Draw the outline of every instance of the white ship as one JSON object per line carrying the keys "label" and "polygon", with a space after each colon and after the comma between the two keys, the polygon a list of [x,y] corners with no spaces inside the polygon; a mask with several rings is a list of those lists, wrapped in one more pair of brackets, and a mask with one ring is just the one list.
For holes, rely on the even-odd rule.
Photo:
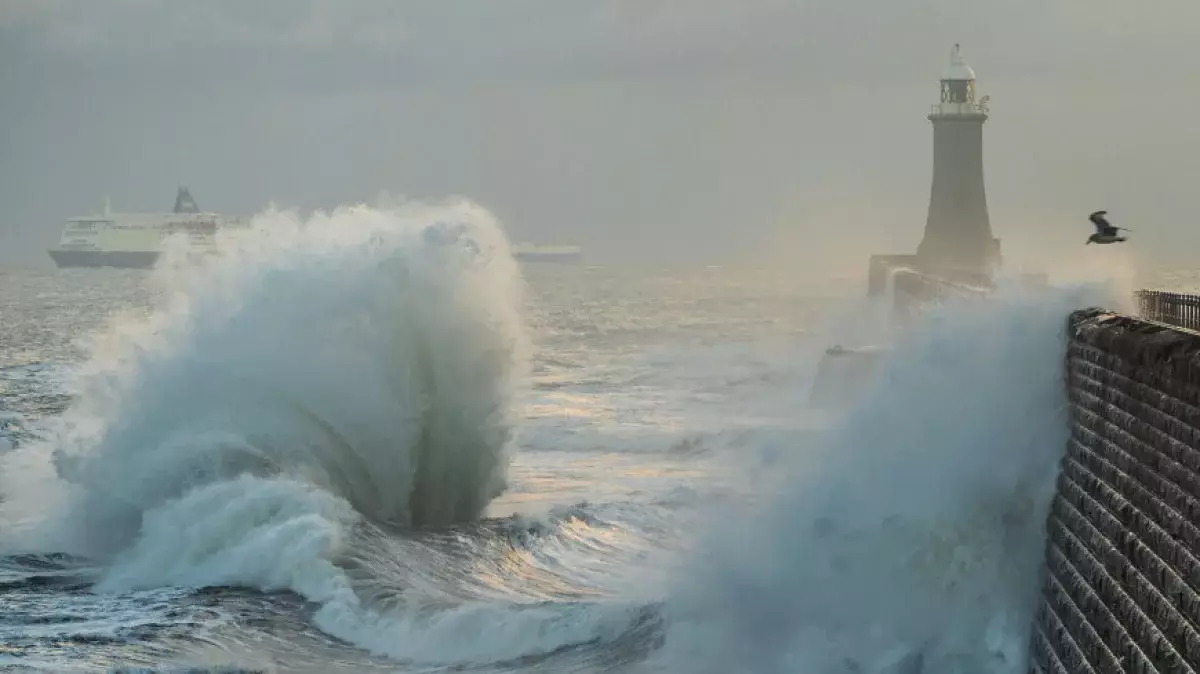
{"label": "white ship", "polygon": [[582,256],[582,250],[579,246],[567,245],[537,245],[530,243],[525,242],[512,245],[512,253],[517,260],[539,261],[548,262],[552,261],[559,262],[579,262]]}
{"label": "white ship", "polygon": [[111,267],[148,269],[154,267],[168,240],[177,236],[190,253],[202,255],[216,252],[218,232],[249,230],[249,219],[221,215],[199,210],[186,187],[179,187],[173,211],[168,213],[112,213],[106,199],[103,214],[68,219],[57,247],[47,251],[58,267]]}
{"label": "white ship", "polygon": [[[67,219],[58,247],[51,248],[48,253],[58,267],[109,267],[150,269],[154,267],[170,239],[179,238],[189,254],[205,255],[217,252],[218,235],[224,238],[250,230],[250,219],[200,211],[186,187],[180,187],[171,213],[112,213],[106,201],[102,214]],[[543,262],[578,262],[583,254],[579,246],[518,243],[511,248],[516,259]]]}

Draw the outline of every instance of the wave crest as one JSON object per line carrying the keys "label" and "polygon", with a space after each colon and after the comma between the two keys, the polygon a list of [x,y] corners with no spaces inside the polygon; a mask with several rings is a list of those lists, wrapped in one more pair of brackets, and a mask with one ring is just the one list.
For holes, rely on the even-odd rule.
{"label": "wave crest", "polygon": [[[523,284],[500,227],[485,210],[464,201],[437,206],[410,204],[388,209],[349,206],[302,221],[292,213],[269,211],[254,220],[254,233],[200,269],[164,264],[157,277],[173,298],[144,324],[118,326],[97,347],[79,382],[80,398],[67,413],[54,462],[59,476],[74,487],[68,517],[71,537],[88,555],[107,556],[126,548],[138,534],[151,535],[154,510],[197,489],[245,475],[257,476],[260,490],[279,477],[345,501],[362,516],[396,526],[440,525],[474,519],[505,486],[514,386],[523,373],[528,352],[522,312]],[[263,499],[268,492],[247,489],[221,497]],[[183,535],[201,535],[182,520]]]}
{"label": "wave crest", "polygon": [[1008,674],[1025,671],[1028,635],[1037,596],[1046,515],[1067,430],[1061,368],[1067,312],[1107,296],[1108,288],[1084,286],[1049,290],[1040,294],[1003,290],[982,304],[952,302],[931,312],[889,352],[867,395],[812,447],[799,442],[778,465],[782,490],[766,500],[766,509],[716,528],[672,596],[670,632],[660,660],[675,669],[702,672],[855,671],[874,674],[969,671]]}

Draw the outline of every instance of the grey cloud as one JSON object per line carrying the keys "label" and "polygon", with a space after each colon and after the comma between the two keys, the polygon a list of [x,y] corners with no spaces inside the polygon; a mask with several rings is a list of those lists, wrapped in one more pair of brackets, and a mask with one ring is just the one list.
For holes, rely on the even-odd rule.
{"label": "grey cloud", "polygon": [[159,51],[190,45],[217,47],[243,43],[321,50],[356,45],[385,51],[395,49],[405,38],[404,26],[389,3],[370,1],[343,3],[308,0],[280,2],[214,0],[210,2],[184,2],[165,0],[46,0],[17,3],[0,12],[0,26],[26,31],[38,47],[83,56],[100,50]]}
{"label": "grey cloud", "polygon": [[[837,0],[729,2],[725,0],[623,0],[611,2],[526,0],[450,3],[404,0],[272,0],[184,2],[165,0],[49,0],[14,5],[0,27],[0,43],[15,46],[21,60],[53,68],[74,64],[123,88],[159,88],[174,70],[202,87],[209,79],[227,86],[356,88],[471,85],[589,79],[660,79],[731,76],[823,82],[852,77],[858,81],[890,81],[928,65],[953,40],[969,41],[969,53],[984,58],[1000,56],[1014,69],[1032,75],[1052,65],[1076,68],[1075,78],[1089,78],[1127,62],[1131,47],[1147,54],[1170,51],[1172,40],[1187,38],[1186,20],[1200,20],[1200,6],[1178,0],[1136,9],[1122,0],[1007,1],[961,0]],[[1145,76],[1179,76],[1183,65],[1163,58],[1162,65]],[[924,49],[928,37],[943,35],[937,50]],[[1131,46],[1130,41],[1144,35],[1154,41]]]}
{"label": "grey cloud", "polygon": [[383,189],[412,196],[465,194],[498,211],[518,238],[577,241],[598,255],[713,256],[760,250],[779,236],[833,232],[859,247],[916,245],[928,191],[929,132],[924,116],[952,42],[962,42],[994,109],[987,130],[987,172],[994,222],[1006,241],[1040,237],[1042,225],[1102,199],[1114,212],[1126,207],[1167,225],[1187,219],[1184,195],[1200,177],[1186,147],[1197,139],[1184,113],[1200,101],[1191,91],[1199,59],[1191,47],[1200,32],[1200,3],[1184,0],[1131,4],[1126,0],[501,0],[353,0],[5,0],[0,12],[0,259],[40,258],[60,219],[92,207],[104,193],[124,208],[161,208],[182,181],[205,206],[244,213],[272,200],[308,208],[369,197]]}

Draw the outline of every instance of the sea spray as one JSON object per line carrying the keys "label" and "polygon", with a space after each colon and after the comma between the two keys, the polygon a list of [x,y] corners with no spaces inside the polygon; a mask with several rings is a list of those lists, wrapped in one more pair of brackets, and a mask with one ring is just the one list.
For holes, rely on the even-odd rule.
{"label": "sea spray", "polygon": [[302,221],[293,214],[271,211],[255,219],[255,231],[221,257],[196,267],[166,263],[155,275],[168,299],[145,323],[115,327],[76,381],[77,402],[65,413],[52,462],[68,492],[52,548],[82,553],[105,564],[96,591],[121,592],[143,588],[231,585],[270,590],[289,589],[318,604],[313,621],[327,633],[375,652],[406,660],[456,664],[526,656],[623,634],[644,618],[641,607],[584,603],[508,605],[463,601],[442,590],[421,590],[378,607],[364,600],[352,568],[363,559],[364,532],[444,525],[474,519],[504,486],[515,396],[528,356],[520,275],[498,224],[483,209],[461,202],[438,206],[402,205],[381,209],[348,207]]}
{"label": "sea spray", "polygon": [[933,310],[897,341],[874,385],[834,430],[809,444],[793,447],[790,459],[781,462],[783,488],[752,521],[727,522],[706,539],[671,595],[668,641],[653,663],[669,671],[782,673],[787,672],[993,672],[1007,674],[1026,671],[1025,646],[1036,597],[1045,516],[1067,431],[1062,375],[1065,318],[1069,310],[1109,299],[1105,287],[1082,286],[1030,292],[1006,287],[986,302],[951,302]]}
{"label": "sea spray", "polygon": [[168,305],[137,331],[120,333],[115,348],[89,363],[79,402],[64,415],[69,426],[56,457],[61,477],[80,488],[76,514],[84,534],[103,532],[104,541],[88,540],[87,553],[121,550],[139,529],[143,513],[198,486],[244,474],[288,477],[312,484],[348,501],[366,517],[403,526],[443,524],[475,518],[503,486],[511,421],[510,399],[526,353],[519,276],[501,231],[484,210],[462,202],[439,209],[419,206],[383,211],[362,207],[341,209],[299,223],[291,215],[272,211],[257,219],[258,235],[197,272],[193,269]]}

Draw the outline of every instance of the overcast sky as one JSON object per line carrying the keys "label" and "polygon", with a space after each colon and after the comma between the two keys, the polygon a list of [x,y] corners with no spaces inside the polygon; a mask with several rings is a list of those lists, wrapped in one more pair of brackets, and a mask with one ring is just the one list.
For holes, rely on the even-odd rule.
{"label": "overcast sky", "polygon": [[773,255],[809,260],[915,250],[924,222],[931,168],[931,129],[926,117],[952,44],[960,42],[992,110],[985,131],[985,169],[993,227],[1010,257],[1077,250],[1089,232],[1085,215],[1100,207],[1135,230],[1140,253],[1200,253],[1200,233],[1192,197],[1199,186],[1200,2],[1189,0],[472,0],[0,0],[0,261],[43,264],[64,218],[94,211],[107,194],[117,210],[169,210],[177,185],[186,184],[203,209],[252,214],[270,202],[309,209],[371,199],[381,191],[421,198],[467,195],[499,215],[514,240],[582,244],[594,260],[704,260]]}

